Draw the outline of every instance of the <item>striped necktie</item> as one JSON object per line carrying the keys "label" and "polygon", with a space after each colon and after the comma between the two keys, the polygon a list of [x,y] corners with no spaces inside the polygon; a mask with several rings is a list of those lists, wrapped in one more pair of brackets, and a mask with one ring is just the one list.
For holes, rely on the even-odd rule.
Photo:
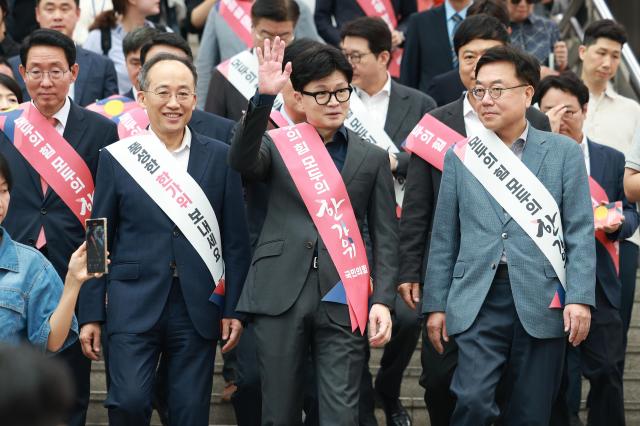
{"label": "striped necktie", "polygon": [[450,18],[453,22],[453,29],[451,33],[451,37],[452,59],[453,64],[454,68],[458,68],[458,59],[457,55],[453,46],[453,38],[458,28],[463,20],[462,16],[461,16],[457,13],[456,13]]}

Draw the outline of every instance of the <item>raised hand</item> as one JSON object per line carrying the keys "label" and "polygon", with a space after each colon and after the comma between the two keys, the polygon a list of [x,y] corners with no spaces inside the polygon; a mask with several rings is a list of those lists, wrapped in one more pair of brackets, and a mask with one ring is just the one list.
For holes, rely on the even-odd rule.
{"label": "raised hand", "polygon": [[264,48],[256,47],[257,55],[259,63],[258,80],[258,91],[260,94],[273,95],[277,95],[284,87],[289,79],[292,69],[291,62],[287,63],[283,71],[282,65],[285,46],[285,42],[280,40],[277,35],[273,42],[273,46],[271,46],[271,42],[268,38],[264,40]]}

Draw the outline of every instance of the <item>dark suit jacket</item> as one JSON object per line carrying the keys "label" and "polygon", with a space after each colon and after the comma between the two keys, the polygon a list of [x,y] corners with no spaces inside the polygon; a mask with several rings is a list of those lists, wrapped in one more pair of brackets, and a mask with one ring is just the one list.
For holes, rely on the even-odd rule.
{"label": "dark suit jacket", "polygon": [[388,109],[384,129],[400,151],[397,155],[398,163],[396,175],[406,176],[408,168],[410,155],[402,149],[402,143],[425,114],[436,107],[434,100],[429,96],[412,88],[402,85],[391,79],[391,88]]}
{"label": "dark suit jacket", "polygon": [[[42,226],[44,226],[49,259],[63,280],[66,274],[70,256],[85,239],[85,232],[83,226],[58,195],[50,187],[43,199],[40,177],[2,132],[2,141],[0,151],[7,159],[15,182],[11,192],[11,205],[3,225],[17,242],[34,246]],[[72,102],[67,124],[63,136],[85,161],[94,177],[97,169],[98,161],[98,153],[100,149],[118,140],[117,127],[113,122],[93,112],[83,109]]]}
{"label": "dark suit jacket", "polygon": [[247,107],[247,99],[215,68],[211,77],[209,89],[204,109],[206,111],[229,119],[237,122],[242,116]]}
{"label": "dark suit jacket", "polygon": [[432,78],[438,75],[453,69],[451,44],[449,40],[446,22],[446,15],[444,5],[413,15],[410,19],[404,45],[404,51],[401,69],[400,82],[406,85],[420,90],[426,93]]}
{"label": "dark suit jacket", "polygon": [[[79,70],[78,77],[74,85],[74,101],[81,106],[86,106],[99,100],[118,93],[118,84],[116,72],[113,62],[107,57],[77,46],[77,53],[76,62],[79,66]],[[25,83],[19,73],[20,57],[16,56],[8,59],[17,81],[22,90],[24,101],[27,101],[31,99],[26,89]]]}
{"label": "dark suit jacket", "polygon": [[[220,116],[197,109],[193,110],[191,119],[187,125],[194,131],[204,136],[230,144],[232,132],[235,122]],[[124,96],[134,100],[133,90],[131,89],[122,96]]]}
{"label": "dark suit jacket", "polygon": [[[588,140],[590,171],[590,175],[606,192],[610,202],[623,201],[623,212],[625,220],[619,231],[606,235],[611,241],[622,240],[630,237],[638,227],[639,219],[638,213],[634,203],[630,203],[624,195],[623,180],[625,159],[624,154],[610,147]],[[596,268],[597,284],[601,286],[608,300],[614,307],[619,308],[621,299],[621,283],[619,277],[616,273],[614,264],[604,246],[596,240]]]}
{"label": "dark suit jacket", "polygon": [[[194,327],[204,339],[217,339],[220,334],[219,326],[221,318],[237,318],[235,308],[244,281],[249,260],[249,247],[239,174],[229,168],[226,161],[228,145],[192,132],[188,172],[202,188],[214,209],[220,228],[226,275],[225,286],[226,291],[224,311],[208,300],[213,290],[211,276],[205,264],[189,241],[161,209],[106,149],[101,152],[97,176],[93,217],[107,217],[109,226],[108,243],[111,256],[110,273],[100,279],[86,283],[81,295],[78,320],[80,324],[106,321],[108,332],[142,333],[150,329],[159,319],[167,300],[173,280],[173,264],[177,267],[182,294]],[[105,293],[108,298],[108,305],[105,313]]]}
{"label": "dark suit jacket", "polygon": [[[442,173],[437,169],[417,155],[411,155],[400,224],[400,258],[399,283],[410,282],[422,282],[426,265],[425,253],[428,253],[429,244]],[[463,96],[457,100],[434,110],[430,114],[460,134],[466,136],[463,112]],[[551,131],[547,116],[535,108],[530,107],[527,111],[527,119],[534,128],[545,131]]]}
{"label": "dark suit jacket", "polygon": [[[338,47],[341,40],[340,33],[340,29],[347,23],[359,17],[365,16],[365,12],[359,5],[357,0],[317,0],[315,8],[314,17],[315,23],[319,34],[326,42]],[[398,31],[406,32],[409,16],[417,11],[417,4],[415,0],[391,0],[392,5],[396,14],[396,18],[398,23]],[[333,26],[332,17],[335,19],[337,26]]]}
{"label": "dark suit jacket", "polygon": [[[314,249],[317,245],[320,294],[325,295],[340,279],[338,273],[301,197],[276,147],[270,137],[265,132],[273,103],[255,106],[252,101],[244,118],[240,123],[234,137],[229,155],[229,163],[247,179],[266,181],[270,188],[267,214],[238,307],[238,311],[256,314],[279,315],[291,307],[298,298],[311,267]],[[397,269],[397,226],[392,178],[389,167],[388,153],[363,141],[354,132],[349,132],[346,160],[341,172],[360,230],[366,218],[373,245],[374,260],[369,266],[376,274],[371,302],[392,306],[395,296],[395,281]],[[331,319],[344,327],[350,324],[347,304],[326,303],[326,308]]]}
{"label": "dark suit jacket", "polygon": [[427,89],[427,93],[434,99],[438,106],[442,106],[452,102],[459,98],[460,96],[466,89],[460,78],[459,69],[453,69],[442,74],[435,76]]}

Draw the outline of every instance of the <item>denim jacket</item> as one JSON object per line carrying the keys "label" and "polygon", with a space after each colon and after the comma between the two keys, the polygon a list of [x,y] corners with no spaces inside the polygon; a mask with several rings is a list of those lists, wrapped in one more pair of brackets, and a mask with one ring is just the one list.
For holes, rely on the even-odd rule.
{"label": "denim jacket", "polygon": [[[0,233],[2,237],[0,244],[0,341],[12,344],[19,344],[27,341],[45,352],[50,331],[50,317],[57,306],[61,297],[63,289],[63,283],[51,264],[40,252],[33,248],[13,241],[8,233],[4,228],[0,227]],[[71,330],[61,350],[67,347],[77,339],[78,331],[77,321],[74,315],[72,322]]]}

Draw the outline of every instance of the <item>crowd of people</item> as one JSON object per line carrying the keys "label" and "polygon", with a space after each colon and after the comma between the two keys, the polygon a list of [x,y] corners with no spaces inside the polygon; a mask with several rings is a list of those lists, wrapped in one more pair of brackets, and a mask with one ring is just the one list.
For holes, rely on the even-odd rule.
{"label": "crowd of people", "polygon": [[[34,368],[33,390],[52,401],[34,410],[25,384],[0,391],[0,416],[9,424],[86,424],[92,361],[104,360],[109,425],[149,425],[154,409],[165,426],[208,425],[217,346],[223,357],[224,396],[232,402],[238,425],[378,425],[373,408],[382,407],[387,425],[408,426],[413,420],[400,399],[403,376],[417,345],[421,344],[421,384],[431,425],[580,425],[582,376],[591,382],[586,404],[589,425],[625,425],[623,374],[639,257],[640,145],[640,105],[612,89],[627,32],[614,20],[591,21],[578,48],[579,74],[572,70],[567,40],[562,40],[554,15],[567,5],[553,0],[162,0],[0,0],[0,343],[0,373],[16,383],[16,372],[29,370],[32,353],[18,363],[16,345],[29,344],[67,366],[71,379],[52,391],[55,364]],[[104,217],[107,225],[108,273],[88,273],[84,221]],[[370,373],[370,348],[384,348],[375,377]]]}

